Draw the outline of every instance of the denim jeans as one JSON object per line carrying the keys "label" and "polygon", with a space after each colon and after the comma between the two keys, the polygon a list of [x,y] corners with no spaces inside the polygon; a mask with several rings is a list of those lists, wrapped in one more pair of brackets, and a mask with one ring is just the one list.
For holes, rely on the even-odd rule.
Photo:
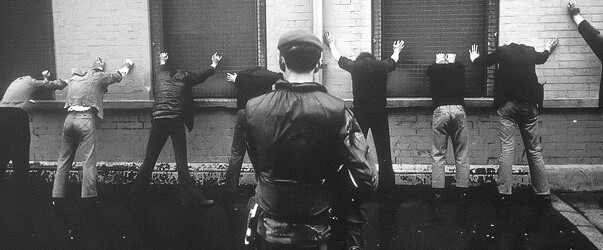
{"label": "denim jeans", "polygon": [[96,166],[97,163],[95,147],[96,141],[96,119],[97,115],[93,112],[71,112],[66,117],[63,128],[63,139],[60,156],[57,165],[52,194],[52,198],[65,198],[69,172],[71,168],[76,154],[76,150],[80,147],[85,157],[83,165],[83,176],[81,192],[81,198],[97,197],[97,180],[98,172]]}
{"label": "denim jeans", "polygon": [[11,107],[2,107],[0,110],[0,185],[3,180],[8,162],[12,160],[13,166],[13,173],[16,181],[18,192],[24,195],[28,185],[29,158],[30,134],[29,115],[24,109]]}
{"label": "denim jeans", "polygon": [[245,114],[245,109],[238,110],[236,123],[234,128],[234,132],[232,144],[231,149],[231,156],[229,160],[229,164],[225,174],[226,188],[229,191],[236,191],[238,187],[239,183],[240,174],[244,158],[246,151],[246,138],[244,130]]}
{"label": "denim jeans", "polygon": [[455,181],[456,187],[469,187],[469,175],[470,167],[467,159],[468,143],[468,135],[466,123],[466,114],[462,105],[443,105],[436,108],[433,113],[432,128],[434,133],[432,143],[431,155],[433,159],[432,174],[432,188],[445,188],[445,160],[448,142],[448,138],[451,139],[454,152],[456,170]]}
{"label": "denim jeans", "polygon": [[535,104],[526,104],[507,101],[505,105],[498,109],[501,127],[500,132],[500,138],[502,151],[499,159],[498,182],[498,190],[500,194],[512,194],[512,166],[514,162],[515,154],[514,152],[515,142],[514,134],[516,125],[519,128],[524,145],[529,167],[532,187],[537,195],[548,195],[550,192],[547,173],[546,172],[542,154],[542,148],[540,138],[538,134],[538,122],[539,112]]}
{"label": "denim jeans", "polygon": [[368,135],[368,130],[371,129],[373,135],[379,168],[379,185],[376,193],[389,194],[394,187],[395,183],[395,178],[392,165],[391,152],[390,137],[388,116],[385,107],[370,108],[364,107],[354,107],[353,111],[359,125],[365,137]]}
{"label": "denim jeans", "polygon": [[186,135],[184,121],[180,118],[166,118],[164,119],[153,119],[146,151],[145,157],[138,173],[135,178],[129,191],[129,195],[131,199],[135,200],[143,198],[143,193],[149,185],[156,162],[168,138],[171,137],[173,147],[176,160],[176,166],[178,174],[178,180],[182,205],[194,204],[204,199],[197,188],[194,180],[190,175],[187,158]]}

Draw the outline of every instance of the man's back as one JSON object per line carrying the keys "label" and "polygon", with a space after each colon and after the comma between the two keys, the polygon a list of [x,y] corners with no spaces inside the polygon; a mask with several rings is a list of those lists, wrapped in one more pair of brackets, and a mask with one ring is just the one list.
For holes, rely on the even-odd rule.
{"label": "man's back", "polygon": [[259,184],[256,190],[260,197],[259,203],[271,212],[284,217],[312,216],[320,213],[329,208],[332,202],[332,194],[323,182],[332,178],[343,161],[337,152],[341,150],[339,135],[339,129],[344,121],[344,108],[343,101],[327,94],[323,86],[314,83],[292,84],[280,80],[275,91],[250,100],[246,110],[246,131],[248,138],[250,158],[254,166]]}
{"label": "man's back", "polygon": [[506,101],[516,101],[524,103],[532,103],[537,104],[541,102],[542,89],[539,84],[535,69],[535,65],[545,63],[551,53],[549,51],[541,52],[537,52],[534,47],[512,43],[512,44],[501,46],[493,53],[488,55],[484,58],[479,58],[477,62],[489,66],[498,63],[499,67],[495,76],[495,106],[498,107]]}
{"label": "man's back", "polygon": [[351,73],[353,87],[354,103],[355,108],[358,105],[385,106],[386,102],[386,94],[388,73],[394,70],[396,66],[396,63],[393,59],[389,58],[380,61],[375,59],[366,58],[354,61],[342,56],[339,61],[339,66],[343,69]]}

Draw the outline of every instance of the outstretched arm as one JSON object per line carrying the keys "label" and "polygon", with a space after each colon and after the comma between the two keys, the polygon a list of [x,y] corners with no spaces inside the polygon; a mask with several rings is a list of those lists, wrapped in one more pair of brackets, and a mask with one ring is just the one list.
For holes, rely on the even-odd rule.
{"label": "outstretched arm", "polygon": [[337,61],[341,58],[341,54],[338,50],[335,44],[335,37],[328,32],[326,32],[324,36],[324,39],[327,44],[327,45],[331,52],[331,56]]}
{"label": "outstretched arm", "polygon": [[59,79],[52,81],[49,80],[50,74],[51,76],[50,71],[46,70],[42,72],[42,73],[44,80],[34,80],[29,84],[39,87],[54,90],[58,89],[62,89],[66,87],[67,83],[63,80]]}
{"label": "outstretched arm", "polygon": [[397,40],[399,41],[394,41],[393,46],[393,53],[391,56],[392,59],[396,62],[398,62],[399,58],[399,55],[401,51],[404,47],[405,46],[405,42],[402,40]]}
{"label": "outstretched arm", "polygon": [[572,17],[574,21],[578,26],[578,30],[586,42],[595,54],[599,59],[603,59],[603,37],[597,29],[596,29],[587,21],[580,15],[580,9],[576,7],[575,3],[576,2],[572,1],[568,3],[568,12]]}

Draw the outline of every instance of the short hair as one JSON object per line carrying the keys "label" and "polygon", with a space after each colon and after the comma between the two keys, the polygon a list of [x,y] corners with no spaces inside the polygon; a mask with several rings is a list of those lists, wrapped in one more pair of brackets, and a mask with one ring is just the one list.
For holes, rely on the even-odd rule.
{"label": "short hair", "polygon": [[284,57],[287,67],[292,71],[300,73],[312,71],[318,63],[321,56],[321,50],[315,46],[311,45],[301,44],[302,45],[285,46],[280,49],[280,54]]}
{"label": "short hair", "polygon": [[356,61],[362,61],[366,59],[375,60],[377,59],[370,53],[366,52],[361,52],[356,59]]}

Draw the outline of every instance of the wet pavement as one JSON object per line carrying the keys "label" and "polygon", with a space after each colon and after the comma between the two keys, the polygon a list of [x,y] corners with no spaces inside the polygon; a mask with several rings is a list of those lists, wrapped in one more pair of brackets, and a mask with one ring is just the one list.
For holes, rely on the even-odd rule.
{"label": "wet pavement", "polygon": [[[50,202],[50,184],[45,183],[32,186],[33,193],[26,206],[19,206],[10,184],[0,189],[0,249],[243,249],[242,236],[245,228],[246,200],[254,192],[251,186],[243,187],[239,198],[235,204],[236,210],[229,210],[221,201],[210,207],[191,209],[184,209],[178,205],[178,191],[175,185],[152,185],[151,192],[154,198],[147,203],[126,206],[125,185],[100,185],[99,189],[102,205],[93,211],[85,208],[77,198],[80,185],[71,183],[67,211],[63,218],[53,211]],[[473,188],[467,206],[459,206],[452,192],[445,194],[443,202],[437,206],[428,202],[429,188],[422,186],[398,186],[397,192],[404,199],[394,203],[371,201],[364,204],[369,216],[369,223],[366,228],[367,249],[597,249],[572,222],[554,209],[538,209],[532,204],[529,189],[514,190],[513,203],[500,215],[495,204],[496,190],[490,186]],[[217,186],[201,187],[209,197],[220,201],[224,192]],[[556,195],[574,205],[581,202],[589,195],[567,194]],[[459,213],[459,207],[465,207],[467,213]]]}

